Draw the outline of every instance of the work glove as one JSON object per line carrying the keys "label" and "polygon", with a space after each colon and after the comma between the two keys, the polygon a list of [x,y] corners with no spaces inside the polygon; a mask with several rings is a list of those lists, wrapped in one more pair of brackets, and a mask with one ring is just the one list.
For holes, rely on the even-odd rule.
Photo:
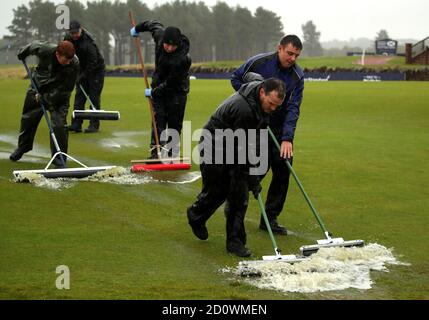
{"label": "work glove", "polygon": [[136,31],[135,27],[134,27],[130,29],[130,35],[133,37],[137,37],[139,36],[139,32]]}
{"label": "work glove", "polygon": [[253,194],[256,200],[258,197],[258,196],[262,190],[262,188],[260,184],[260,181],[259,176],[255,175],[249,175],[248,178],[248,187],[249,189]]}
{"label": "work glove", "polygon": [[156,98],[159,97],[160,91],[159,87],[154,87],[156,88],[151,89],[151,96],[152,98]]}
{"label": "work glove", "polygon": [[148,97],[152,97],[152,89],[148,88],[150,89],[145,89],[145,96]]}

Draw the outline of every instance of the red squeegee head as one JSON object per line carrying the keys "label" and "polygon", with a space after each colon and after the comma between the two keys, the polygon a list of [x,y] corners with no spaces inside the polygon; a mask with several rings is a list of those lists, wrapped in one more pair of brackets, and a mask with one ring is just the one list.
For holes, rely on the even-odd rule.
{"label": "red squeegee head", "polygon": [[191,168],[191,164],[187,163],[174,163],[172,164],[137,164],[132,166],[131,171],[134,173],[148,172],[155,171],[169,171],[184,170],[188,170]]}

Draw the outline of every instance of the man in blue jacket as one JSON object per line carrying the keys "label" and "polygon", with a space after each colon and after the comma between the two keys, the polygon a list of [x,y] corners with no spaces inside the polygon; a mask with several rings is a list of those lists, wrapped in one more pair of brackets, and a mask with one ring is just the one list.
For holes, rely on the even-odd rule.
{"label": "man in blue jacket", "polygon": [[[269,147],[269,165],[272,171],[272,177],[265,205],[271,228],[274,233],[283,235],[287,235],[287,229],[277,223],[277,219],[283,208],[288,190],[290,173],[285,162],[286,157],[292,164],[293,150],[293,143],[295,131],[300,112],[300,106],[302,101],[304,86],[304,75],[302,69],[295,63],[302,50],[302,42],[296,35],[287,35],[281,39],[276,52],[260,54],[251,58],[234,72],[231,78],[232,85],[236,91],[240,89],[245,75],[250,72],[257,73],[263,76],[265,79],[273,77],[284,81],[287,91],[285,100],[281,107],[270,115],[270,126],[281,145],[281,151],[279,152],[274,143],[270,140]],[[259,229],[267,231],[265,224],[261,216]]]}

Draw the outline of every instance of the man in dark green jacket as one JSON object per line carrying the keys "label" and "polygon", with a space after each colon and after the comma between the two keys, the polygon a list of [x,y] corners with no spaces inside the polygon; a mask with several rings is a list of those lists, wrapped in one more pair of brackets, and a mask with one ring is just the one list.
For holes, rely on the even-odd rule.
{"label": "man in dark green jacket", "polygon": [[[22,114],[20,132],[18,142],[18,147],[10,156],[10,161],[17,161],[27,152],[33,149],[33,143],[37,128],[43,114],[40,104],[41,98],[45,107],[50,114],[54,133],[58,141],[61,151],[67,153],[68,143],[68,132],[66,119],[69,107],[69,100],[75,84],[79,66],[79,61],[75,54],[75,50],[72,43],[67,41],[62,41],[57,45],[45,42],[36,41],[21,48],[18,53],[18,59],[24,61],[28,56],[32,55],[38,57],[38,63],[32,75],[39,92],[37,95],[30,85],[27,91]],[[56,158],[54,163],[57,167],[62,166],[60,159]],[[51,150],[53,156],[56,152],[55,148],[51,140]]]}

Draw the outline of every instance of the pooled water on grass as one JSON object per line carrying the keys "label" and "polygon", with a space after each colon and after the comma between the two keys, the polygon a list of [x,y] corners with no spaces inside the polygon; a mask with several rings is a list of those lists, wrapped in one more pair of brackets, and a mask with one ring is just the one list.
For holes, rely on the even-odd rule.
{"label": "pooled water on grass", "polygon": [[141,141],[143,136],[149,135],[149,131],[123,131],[119,132],[112,133],[114,137],[100,140],[99,143],[102,147],[110,149],[114,151],[116,149],[118,150],[122,148],[135,148],[139,147],[138,141]]}
{"label": "pooled water on grass", "polygon": [[4,143],[9,145],[16,146],[18,139],[18,135],[16,134],[0,134],[0,142]]}
{"label": "pooled water on grass", "polygon": [[[25,154],[22,159],[21,161],[23,162],[30,163],[35,163],[42,164],[46,165],[50,158],[47,154],[42,154],[41,152],[38,156],[36,153],[32,152],[32,154]],[[4,151],[0,151],[0,160],[9,160],[10,155],[14,151],[8,151],[10,152]]]}
{"label": "pooled water on grass", "polygon": [[[26,162],[37,163],[45,163],[46,159],[50,159],[50,150],[43,146],[34,143],[33,148],[30,152],[24,154],[22,161]],[[8,145],[5,147],[1,146],[0,155],[0,160],[9,160],[9,156],[15,149],[17,145],[18,138],[18,134],[0,134],[0,144]]]}
{"label": "pooled water on grass", "polygon": [[149,173],[155,181],[160,182],[158,183],[179,184],[187,184],[192,183],[200,179],[201,177],[201,172],[199,171],[187,172],[183,171],[179,173],[180,172],[169,171],[171,172],[155,172]]}
{"label": "pooled water on grass", "polygon": [[[389,272],[387,265],[409,265],[409,264],[398,261],[393,254],[393,249],[389,249],[376,243],[372,243],[360,248],[356,247],[352,248],[323,248],[303,262],[292,264],[283,262],[267,261],[258,262],[257,264],[245,261],[241,262],[237,268],[227,268],[220,271],[232,273],[236,276],[242,278],[244,282],[262,289],[274,290],[284,292],[294,292],[307,293],[340,290],[351,288],[366,290],[370,289],[373,284],[371,277],[371,271],[378,271]],[[249,268],[253,277],[243,277],[243,275],[249,274]]]}
{"label": "pooled water on grass", "polygon": [[126,168],[118,166],[108,170],[101,171],[91,176],[82,179],[70,178],[64,178],[48,179],[41,175],[29,172],[22,173],[19,178],[15,178],[15,182],[28,182],[38,187],[56,190],[66,189],[74,186],[79,182],[90,182],[109,183],[121,185],[142,185],[150,183],[184,184],[193,183],[202,177],[199,171],[191,172],[150,172],[137,174],[131,173],[130,168]]}

